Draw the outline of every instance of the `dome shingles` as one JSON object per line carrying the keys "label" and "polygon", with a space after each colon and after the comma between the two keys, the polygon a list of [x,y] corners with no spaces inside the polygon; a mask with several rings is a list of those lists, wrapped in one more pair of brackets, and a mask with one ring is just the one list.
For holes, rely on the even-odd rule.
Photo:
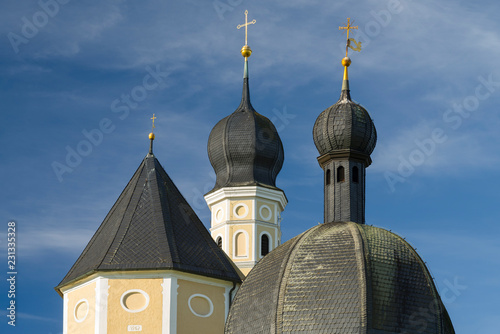
{"label": "dome shingles", "polygon": [[[250,273],[237,293],[226,324],[226,333],[381,333],[412,333],[422,330],[423,323],[411,320],[422,316],[422,310],[428,310],[424,333],[455,333],[425,265],[410,245],[394,234],[379,228],[349,222],[321,224],[284,244],[260,261]],[[258,325],[252,322],[258,318]]]}
{"label": "dome shingles", "polygon": [[276,320],[280,286],[282,282],[281,278],[284,274],[289,256],[297,242],[302,238],[304,233],[290,240],[267,255],[264,259],[259,262],[261,273],[252,277],[248,276],[245,281],[245,287],[244,291],[238,290],[231,307],[227,322],[226,333],[260,333],[265,334],[272,333],[276,333]]}
{"label": "dome shingles", "polygon": [[276,178],[283,165],[284,157],[284,151],[280,137],[273,123],[266,117],[256,112],[250,104],[245,104],[243,100],[241,106],[234,112],[217,123],[210,133],[208,144],[208,155],[217,177],[213,191],[226,187],[253,185],[261,185],[276,188]]}
{"label": "dome shingles", "polygon": [[283,278],[286,282],[281,308],[278,308],[278,314],[282,314],[282,333],[294,333],[298,331],[305,331],[309,333],[319,333],[325,330],[329,333],[337,333],[346,330],[350,332],[360,332],[364,325],[361,317],[364,302],[359,291],[364,289],[358,268],[363,266],[356,257],[356,243],[352,234],[345,226],[337,225],[333,226],[321,225],[310,233],[296,249],[293,263],[289,263],[290,269],[288,276]]}
{"label": "dome shingles", "polygon": [[343,90],[338,102],[323,111],[316,120],[313,130],[313,138],[318,152],[322,155],[333,151],[344,150],[353,150],[368,155],[372,153],[376,145],[377,135],[374,124],[365,108],[351,100],[348,91]]}
{"label": "dome shingles", "polygon": [[370,268],[368,272],[370,276],[373,307],[371,319],[373,328],[384,332],[421,333],[453,333],[453,328],[447,322],[448,317],[432,279],[424,263],[413,248],[399,236],[384,229],[365,225],[358,226],[364,238],[366,249],[365,256]]}
{"label": "dome shingles", "polygon": [[259,185],[276,189],[276,178],[282,167],[284,160],[284,152],[282,143],[274,124],[266,117],[256,112],[250,101],[248,70],[248,60],[246,56],[244,71],[242,96],[240,104],[234,112],[217,123],[210,133],[207,148],[209,159],[216,174],[216,184],[209,194],[224,187],[231,187]]}

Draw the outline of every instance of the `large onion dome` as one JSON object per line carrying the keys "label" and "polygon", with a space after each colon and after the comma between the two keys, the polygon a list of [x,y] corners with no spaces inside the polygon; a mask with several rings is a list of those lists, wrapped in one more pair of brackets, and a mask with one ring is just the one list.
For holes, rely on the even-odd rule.
{"label": "large onion dome", "polygon": [[248,275],[236,295],[227,320],[225,333],[370,333],[413,333],[442,334],[455,333],[452,324],[424,262],[407,242],[395,234],[380,228],[349,222],[320,224],[281,245],[261,260]]}
{"label": "large onion dome", "polygon": [[229,187],[253,185],[259,185],[276,188],[276,178],[283,165],[284,157],[284,152],[281,140],[273,123],[266,117],[256,112],[250,102],[250,98],[248,82],[248,64],[245,59],[245,69],[242,99],[238,108],[230,115],[219,121],[211,131],[208,142],[208,156],[217,176],[215,186],[211,192],[224,187]]}
{"label": "large onion dome", "polygon": [[366,109],[351,100],[348,81],[344,81],[340,98],[336,103],[325,110],[318,116],[313,129],[313,138],[317,149],[321,155],[334,151],[343,150],[353,150],[369,156],[375,148],[377,137],[376,129],[372,120]]}

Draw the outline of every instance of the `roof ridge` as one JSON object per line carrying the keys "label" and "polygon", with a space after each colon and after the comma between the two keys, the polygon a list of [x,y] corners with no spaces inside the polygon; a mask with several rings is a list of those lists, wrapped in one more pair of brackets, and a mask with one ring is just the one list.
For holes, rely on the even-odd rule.
{"label": "roof ridge", "polygon": [[283,322],[282,316],[283,314],[283,300],[282,291],[285,291],[288,280],[289,275],[291,271],[291,267],[294,262],[289,260],[294,258],[299,249],[297,246],[301,241],[305,239],[316,230],[319,226],[315,226],[299,235],[291,247],[291,251],[289,251],[286,257],[282,263],[286,264],[282,270],[281,269],[282,274],[282,278],[278,290],[277,294],[278,298],[276,308],[276,318],[274,323],[275,327],[276,334],[280,334],[282,333],[280,324]]}
{"label": "roof ridge", "polygon": [[[168,255],[172,263],[180,262],[176,241],[175,241],[173,228],[171,224],[166,224],[165,225],[166,220],[172,216],[169,194],[165,192],[166,199],[163,202],[163,206],[160,207],[160,211],[162,218],[161,224],[158,224],[163,227],[163,229],[168,241],[167,245],[169,250]],[[159,162],[155,157],[154,162],[155,166],[156,185],[158,188],[158,193],[161,187],[160,183],[159,185],[160,180],[158,177],[160,175],[161,181],[165,183],[164,186],[166,186],[166,182],[161,172],[165,172],[165,176],[168,180],[170,178]],[[178,190],[172,180],[170,180],[176,189]],[[175,256],[171,256],[173,251]],[[169,230],[167,234],[167,225]],[[159,168],[156,168],[157,163]],[[168,214],[168,217],[165,215]],[[167,212],[164,211],[167,210]]]}
{"label": "roof ridge", "polygon": [[[126,208],[122,216],[120,221],[119,226],[114,236],[112,241],[106,251],[104,257],[96,268],[99,269],[103,265],[110,264],[115,257],[119,248],[120,248],[130,227],[131,222],[135,215],[135,209],[133,213],[129,213],[129,208],[134,201],[135,206],[138,204],[142,197],[143,191],[138,194],[136,193],[136,189],[140,186],[140,182],[142,175],[143,175],[147,157],[145,157],[139,168],[143,167],[138,177],[131,196]],[[130,216],[130,220],[127,222],[125,222],[125,218],[128,214]],[[147,177],[143,185],[143,189],[147,182]],[[109,251],[115,248],[113,252]]]}

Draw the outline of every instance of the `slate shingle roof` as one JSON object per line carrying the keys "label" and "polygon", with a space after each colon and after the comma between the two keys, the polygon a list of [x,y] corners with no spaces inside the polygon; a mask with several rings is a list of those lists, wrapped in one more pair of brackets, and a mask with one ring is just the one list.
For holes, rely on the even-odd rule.
{"label": "slate shingle roof", "polygon": [[412,247],[400,237],[384,229],[350,222],[321,224],[288,241],[263,258],[248,275],[236,295],[227,320],[225,333],[243,333],[250,334],[263,333],[404,333],[449,334],[454,333],[453,327],[432,280],[424,263]]}
{"label": "slate shingle roof", "polygon": [[148,154],[76,262],[55,290],[72,281],[97,271],[164,269],[172,269],[241,283],[240,272],[213,240],[204,226],[153,154]]}
{"label": "slate shingle roof", "polygon": [[342,90],[340,98],[336,103],[323,111],[316,120],[313,130],[313,138],[318,151],[322,155],[333,151],[350,149],[368,155],[372,153],[376,145],[377,135],[374,124],[365,108],[351,100],[349,90]]}
{"label": "slate shingle roof", "polygon": [[250,102],[248,78],[244,78],[243,91],[241,104],[234,112],[217,123],[212,130],[209,137],[207,150],[211,164],[217,176],[215,185],[210,193],[224,187],[259,185],[275,188],[276,178],[282,167],[284,159],[284,151],[280,137],[273,123],[266,117],[256,112]]}

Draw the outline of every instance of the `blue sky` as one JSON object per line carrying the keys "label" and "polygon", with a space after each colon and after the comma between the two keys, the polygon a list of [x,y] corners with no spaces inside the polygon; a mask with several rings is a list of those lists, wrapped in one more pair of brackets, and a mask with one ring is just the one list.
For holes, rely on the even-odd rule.
{"label": "blue sky", "polygon": [[[2,119],[0,125],[2,189],[0,196],[2,275],[6,275],[6,237],[8,220],[16,220],[18,236],[17,327],[7,326],[6,312],[8,287],[4,278],[0,286],[1,333],[62,333],[62,298],[53,290],[71,267],[148,151],[152,113],[157,114],[155,154],[205,224],[209,226],[209,212],[202,196],[214,185],[214,175],[205,150],[211,127],[238,107],[241,96],[243,61],[239,51],[244,43],[244,32],[235,28],[244,21],[245,8],[257,23],[249,28],[249,44],[254,52],[249,60],[252,104],[258,112],[272,119],[279,131],[285,150],[285,162],[277,182],[290,200],[283,216],[283,242],[323,220],[322,171],[316,160],[317,154],[312,138],[312,126],[320,112],[337,101],[341,88],[344,35],[338,29],[350,16],[360,28],[351,35],[364,44],[361,53],[351,52],[350,82],[352,98],[366,107],[374,120],[379,138],[367,174],[367,223],[393,230],[411,243],[428,264],[458,333],[497,333],[500,320],[499,164],[500,160],[500,70],[499,3],[494,1],[414,1],[404,0],[340,2],[305,0],[269,1],[255,0],[187,1],[27,1],[3,1],[0,16],[0,104]],[[72,150],[80,154],[68,158]]]}

